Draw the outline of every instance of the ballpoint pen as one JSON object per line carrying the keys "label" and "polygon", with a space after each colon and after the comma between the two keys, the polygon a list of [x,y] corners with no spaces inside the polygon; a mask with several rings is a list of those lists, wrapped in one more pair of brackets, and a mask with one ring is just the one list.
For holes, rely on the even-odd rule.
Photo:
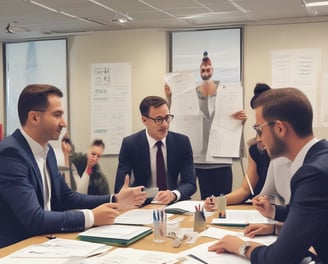
{"label": "ballpoint pen", "polygon": [[251,194],[254,196],[254,192],[251,184],[248,176],[246,172],[245,177],[247,182],[250,189]]}

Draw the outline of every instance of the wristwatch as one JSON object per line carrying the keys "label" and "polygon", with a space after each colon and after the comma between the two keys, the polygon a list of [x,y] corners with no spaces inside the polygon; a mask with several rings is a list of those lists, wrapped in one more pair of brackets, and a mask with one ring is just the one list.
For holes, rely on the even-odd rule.
{"label": "wristwatch", "polygon": [[245,253],[246,255],[246,251],[250,245],[248,242],[249,241],[244,241],[244,243],[240,246],[239,251],[238,249],[240,255],[245,256],[246,256]]}

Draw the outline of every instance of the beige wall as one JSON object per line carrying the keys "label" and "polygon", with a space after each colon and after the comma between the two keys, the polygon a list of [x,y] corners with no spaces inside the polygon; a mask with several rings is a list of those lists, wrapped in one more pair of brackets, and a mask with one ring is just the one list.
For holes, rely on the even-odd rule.
{"label": "beige wall", "polygon": [[[137,131],[143,128],[139,114],[138,105],[142,98],[150,94],[163,95],[163,76],[168,70],[168,59],[169,55],[168,34],[162,31],[139,31],[102,32],[89,35],[83,35],[69,38],[69,84],[70,122],[71,132],[77,151],[85,151],[90,141],[91,134],[90,129],[90,63],[102,63],[127,62],[132,63],[133,71],[132,75],[133,117],[133,130]],[[266,26],[249,26],[245,28],[244,43],[244,74],[245,108],[250,116],[245,126],[245,139],[255,136],[251,126],[254,122],[254,117],[249,105],[249,101],[252,95],[253,88],[257,82],[265,82],[271,85],[271,62],[270,51],[274,49],[305,48],[321,48],[322,50],[324,68],[323,72],[327,75],[328,55],[328,35],[326,31],[328,23],[311,23],[307,24],[274,25]],[[117,164],[117,156],[112,156],[101,159],[101,165],[109,179],[112,191],[114,184],[114,180]],[[233,165],[234,179],[234,189],[239,186],[242,176],[239,160]],[[318,137],[326,137],[328,129],[317,129]],[[3,94],[1,81],[0,102],[3,106]],[[0,120],[3,124],[3,115],[1,111]],[[199,198],[198,193],[195,198]]]}

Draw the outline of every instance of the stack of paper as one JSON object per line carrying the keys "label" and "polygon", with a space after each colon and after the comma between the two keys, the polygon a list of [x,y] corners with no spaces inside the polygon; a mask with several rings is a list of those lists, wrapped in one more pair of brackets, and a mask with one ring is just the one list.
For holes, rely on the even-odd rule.
{"label": "stack of paper", "polygon": [[104,225],[106,226],[101,226],[89,229],[79,234],[78,239],[86,241],[94,242],[103,243],[115,246],[127,246],[151,233],[152,233],[152,228],[144,226],[122,225]]}

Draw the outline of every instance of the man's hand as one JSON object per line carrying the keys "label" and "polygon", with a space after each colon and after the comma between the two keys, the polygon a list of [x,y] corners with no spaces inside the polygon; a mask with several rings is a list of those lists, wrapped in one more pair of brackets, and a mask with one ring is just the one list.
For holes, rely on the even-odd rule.
{"label": "man's hand", "polygon": [[275,206],[271,204],[269,197],[265,195],[266,196],[257,196],[252,199],[252,202],[255,208],[256,209],[264,216],[269,218],[274,219],[275,213]]}
{"label": "man's hand", "polygon": [[105,203],[93,209],[92,212],[94,216],[94,225],[97,226],[113,224],[115,220],[115,219],[119,214],[118,208],[118,204],[116,203]]}
{"label": "man's hand", "polygon": [[248,237],[253,238],[256,236],[261,235],[272,235],[274,232],[274,228],[275,228],[273,224],[249,224],[244,230],[244,235]]}
{"label": "man's hand", "polygon": [[227,235],[225,236],[217,242],[209,247],[208,249],[209,251],[213,251],[217,253],[220,253],[227,252],[235,254],[239,254],[238,249],[243,245],[244,241],[238,237],[237,236]]}
{"label": "man's hand", "polygon": [[125,178],[124,184],[118,194],[115,195],[116,198],[119,205],[119,209],[121,210],[125,210],[139,207],[145,202],[146,198],[146,192],[143,192],[144,186],[133,187],[129,187],[129,175],[126,175]]}
{"label": "man's hand", "polygon": [[171,203],[176,197],[174,193],[169,190],[164,190],[166,191],[159,191],[156,196],[153,200],[154,201],[156,201],[156,203],[166,205]]}

